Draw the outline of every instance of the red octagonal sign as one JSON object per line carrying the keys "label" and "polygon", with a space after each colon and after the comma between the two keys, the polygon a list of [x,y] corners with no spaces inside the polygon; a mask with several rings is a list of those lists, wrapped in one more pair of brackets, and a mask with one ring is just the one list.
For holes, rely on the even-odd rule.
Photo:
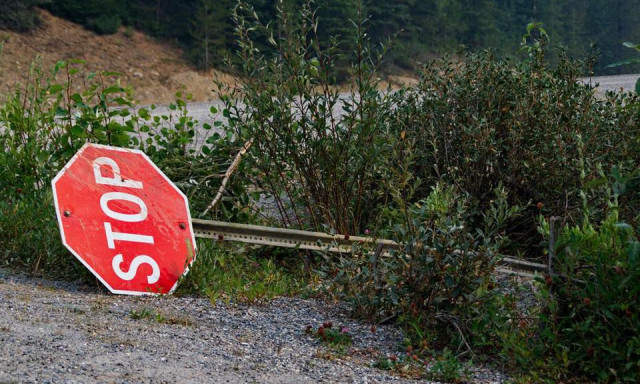
{"label": "red octagonal sign", "polygon": [[52,181],[55,205],[63,243],[111,292],[121,294],[157,294],[172,293],[177,286],[179,278],[186,273],[195,256],[195,240],[191,223],[187,198],[151,161],[143,152],[94,144],[85,144]]}

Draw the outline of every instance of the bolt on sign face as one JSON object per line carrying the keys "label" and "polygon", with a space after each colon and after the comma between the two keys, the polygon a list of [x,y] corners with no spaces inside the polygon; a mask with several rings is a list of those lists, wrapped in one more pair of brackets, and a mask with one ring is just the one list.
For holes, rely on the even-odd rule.
{"label": "bolt on sign face", "polygon": [[196,244],[186,197],[143,152],[88,143],[81,148],[52,181],[55,206],[63,243],[112,293],[137,295],[148,294],[167,294],[174,292],[180,277],[186,274],[195,257]]}

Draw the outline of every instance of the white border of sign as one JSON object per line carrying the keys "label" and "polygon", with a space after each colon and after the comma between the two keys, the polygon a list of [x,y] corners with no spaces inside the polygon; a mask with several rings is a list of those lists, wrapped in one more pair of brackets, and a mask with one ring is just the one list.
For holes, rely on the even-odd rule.
{"label": "white border of sign", "polygon": [[[156,171],[180,194],[184,201],[188,218],[189,227],[192,239],[194,256],[191,261],[186,267],[181,277],[184,277],[189,271],[191,266],[197,256],[196,244],[187,196],[158,168],[144,152],[140,150],[123,148],[91,143],[85,143],[80,149],[58,173],[51,181],[52,186],[55,209],[63,245],[95,276],[108,288],[110,292],[115,294],[138,295],[161,295],[159,293],[119,290],[115,290],[80,257],[77,252],[70,247],[66,241],[62,219],[56,191],[56,183],[68,170],[72,165],[88,147],[92,147],[111,150],[138,154],[143,156],[147,162],[151,164]],[[179,278],[171,289],[165,294],[172,294],[178,286]]]}

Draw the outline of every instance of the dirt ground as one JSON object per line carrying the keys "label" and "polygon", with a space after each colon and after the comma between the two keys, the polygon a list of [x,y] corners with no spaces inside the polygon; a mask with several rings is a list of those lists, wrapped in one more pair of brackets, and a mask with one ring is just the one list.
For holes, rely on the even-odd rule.
{"label": "dirt ground", "polygon": [[0,95],[5,95],[26,82],[31,64],[37,56],[41,57],[44,70],[50,70],[58,60],[83,59],[89,71],[113,71],[123,73],[122,79],[123,85],[132,85],[136,92],[135,97],[143,104],[166,104],[174,100],[175,92],[182,90],[192,94],[194,101],[206,101],[214,99],[212,79],[217,75],[223,82],[230,83],[233,77],[218,71],[195,71],[183,58],[183,52],[177,47],[166,42],[160,42],[139,32],[122,28],[119,33],[112,35],[98,35],[75,24],[42,11],[41,15],[43,24],[35,31],[26,35],[0,29],[0,41],[3,47],[0,57]]}
{"label": "dirt ground", "polygon": [[[0,268],[0,383],[281,383],[285,384],[338,383],[370,384],[377,383],[415,384],[435,382],[404,378],[398,373],[377,369],[372,365],[382,357],[401,354],[402,333],[396,325],[379,325],[374,333],[368,324],[350,319],[346,305],[317,299],[281,298],[262,304],[211,302],[206,298],[186,296],[117,296],[105,293],[101,287],[29,277]],[[307,325],[317,327],[328,320],[345,327],[354,340],[347,351],[338,354],[325,343],[304,332]],[[470,382],[478,384],[500,384],[509,378],[501,372],[475,365],[471,369]]]}

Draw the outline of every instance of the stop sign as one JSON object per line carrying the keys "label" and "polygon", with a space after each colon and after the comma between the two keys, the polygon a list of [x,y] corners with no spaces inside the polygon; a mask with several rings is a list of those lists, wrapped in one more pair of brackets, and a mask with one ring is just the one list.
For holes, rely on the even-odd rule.
{"label": "stop sign", "polygon": [[151,161],[143,152],[88,143],[81,148],[52,181],[55,206],[62,238],[64,244],[112,293],[137,295],[146,294],[172,293],[177,286],[179,278],[186,273],[195,256],[195,240],[191,223],[187,198]]}

